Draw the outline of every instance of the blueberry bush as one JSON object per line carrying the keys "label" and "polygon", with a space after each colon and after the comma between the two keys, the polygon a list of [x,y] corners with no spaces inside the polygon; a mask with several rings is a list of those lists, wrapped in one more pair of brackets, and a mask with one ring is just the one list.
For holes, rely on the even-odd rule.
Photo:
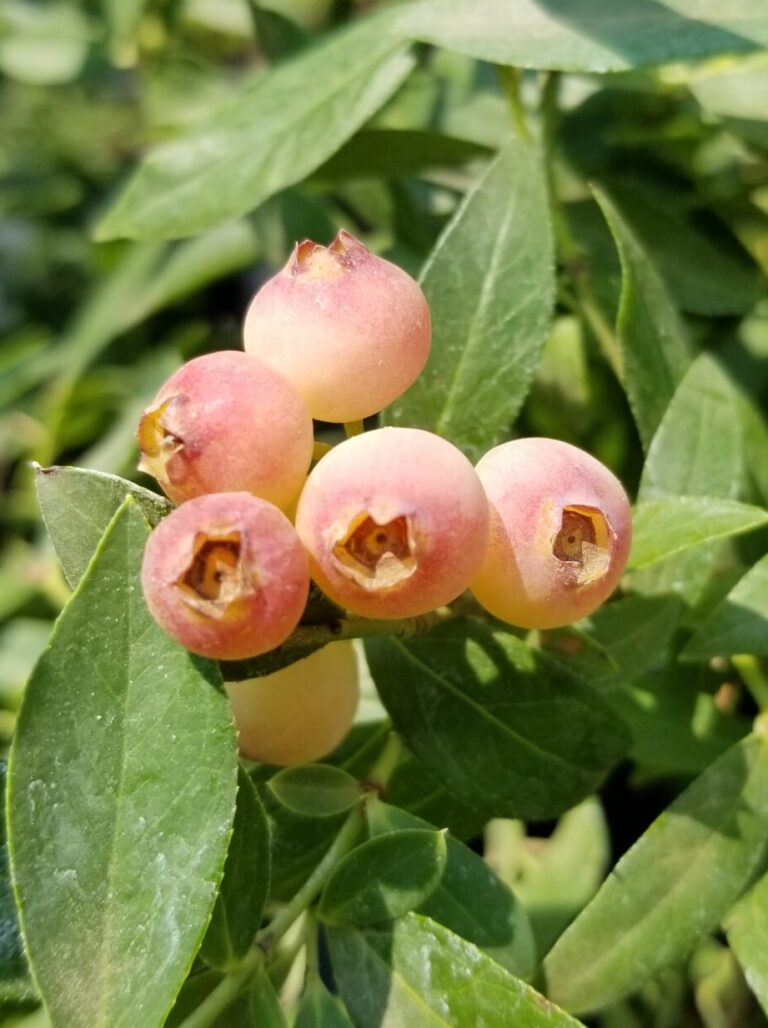
{"label": "blueberry bush", "polygon": [[6,813],[0,857],[0,1025],[24,1028],[544,1028],[761,1028],[768,1020],[768,9],[759,0],[6,0],[0,9],[0,461],[0,740]]}

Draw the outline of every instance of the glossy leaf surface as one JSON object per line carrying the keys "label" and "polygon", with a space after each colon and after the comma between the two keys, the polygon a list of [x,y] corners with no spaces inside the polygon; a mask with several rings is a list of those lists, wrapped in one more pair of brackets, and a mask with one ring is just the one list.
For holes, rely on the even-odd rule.
{"label": "glossy leaf surface", "polygon": [[628,994],[662,969],[683,961],[698,939],[720,922],[759,866],[768,835],[768,750],[763,739],[750,736],[709,767],[658,819],[618,863],[596,896],[556,943],[544,962],[551,997],[576,1013],[602,1007]]}
{"label": "glossy leaf surface", "polygon": [[225,860],[235,806],[236,750],[230,712],[214,665],[189,655],[156,626],[143,601],[138,572],[148,528],[135,503],[128,500],[114,518],[82,582],[60,619],[29,684],[12,751],[9,784],[10,855],[26,946],[35,977],[55,1023],[78,1028],[113,1028],[161,1025],[186,975],[210,917]]}

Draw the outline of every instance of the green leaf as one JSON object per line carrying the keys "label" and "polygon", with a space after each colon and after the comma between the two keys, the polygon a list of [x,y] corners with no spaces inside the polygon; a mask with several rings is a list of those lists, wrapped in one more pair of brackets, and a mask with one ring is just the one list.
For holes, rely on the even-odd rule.
{"label": "green leaf", "polygon": [[637,989],[639,985],[665,968],[683,961],[698,939],[716,926],[748,883],[760,863],[768,835],[768,748],[763,740],[751,736],[727,752],[684,791],[618,863],[594,899],[558,941],[544,962],[550,994],[555,1001],[577,1012],[602,1007]]}
{"label": "green leaf", "polygon": [[[20,1003],[37,1000],[37,992],[31,979],[23,948],[8,863],[5,816],[0,821],[0,1004],[13,1003]],[[3,801],[3,810],[6,791],[6,764],[0,761],[0,797]]]}
{"label": "green leaf", "polygon": [[285,769],[275,774],[268,783],[268,787],[283,806],[297,814],[312,817],[323,817],[334,816],[352,808],[361,801],[362,796],[359,783],[343,769],[325,764],[309,764]]}
{"label": "green leaf", "polygon": [[617,689],[609,694],[608,701],[631,731],[632,743],[629,756],[647,770],[690,775],[699,773],[748,732],[748,723],[719,708],[706,680],[702,682],[699,668],[672,663],[661,670],[655,670],[623,689]]}
{"label": "green leaf", "polygon": [[714,0],[613,0],[609,5],[602,0],[483,0],[427,0],[405,8],[399,27],[416,38],[490,62],[520,67],[592,72],[607,72],[673,61],[682,61],[730,53],[748,53],[768,47],[768,15],[751,0],[733,0],[725,6]]}
{"label": "green leaf", "polygon": [[768,655],[768,554],[754,565],[722,602],[702,621],[681,654],[682,659],[698,661],[717,656],[730,656],[743,653],[763,656]]}
{"label": "green leaf", "polygon": [[238,794],[233,829],[221,884],[211,920],[199,954],[213,967],[225,970],[232,970],[249,949],[260,925],[269,890],[270,874],[270,850],[269,827],[265,811],[254,786],[242,768],[238,774]]}
{"label": "green leaf", "polygon": [[655,194],[640,181],[626,181],[610,177],[609,194],[619,206],[629,225],[669,288],[670,295],[684,311],[707,316],[743,315],[749,312],[759,298],[761,289],[757,269],[747,259],[734,256],[735,246],[728,249],[700,230],[691,215],[669,202],[668,196]]}
{"label": "green leaf", "polygon": [[156,626],[142,598],[139,571],[148,529],[136,505],[128,499],[113,520],[86,575],[58,621],[50,644],[30,679],[14,739],[9,776],[9,849],[24,938],[34,976],[53,1020],[70,1028],[120,1028],[140,1024],[149,1028],[162,1023],[188,971],[212,911],[225,860],[235,806],[237,750],[230,713],[215,664],[191,656]]}
{"label": "green leaf", "polygon": [[303,179],[329,157],[376,111],[410,73],[413,63],[401,38],[391,33],[392,15],[386,11],[383,17],[366,18],[276,68],[234,102],[200,124],[195,124],[187,135],[160,145],[146,157],[97,229],[99,238],[169,238],[193,235],[248,212],[275,193]]}
{"label": "green leaf", "polygon": [[131,495],[152,527],[173,509],[168,500],[133,483],[112,475],[70,466],[57,466],[45,468],[36,466],[36,488],[43,519],[68,583],[75,588],[83,575],[109,523],[127,496]]}
{"label": "green leaf", "polygon": [[[738,499],[744,475],[744,452],[745,419],[748,415],[748,404],[723,367],[709,353],[703,353],[692,363],[676,391],[651,442],[640,485],[638,497],[640,502],[667,496],[702,496]],[[646,593],[679,593],[692,606],[697,604],[716,566],[723,547],[717,541],[694,552],[676,556],[661,566],[632,578],[632,587]]]}
{"label": "green leaf", "polygon": [[568,629],[552,630],[540,634],[544,657],[556,662],[600,689],[611,689],[637,679],[662,658],[677,628],[682,607],[680,600],[674,596],[628,596],[604,605],[587,618]]}
{"label": "green leaf", "polygon": [[424,371],[411,388],[384,413],[387,423],[425,428],[447,437],[474,459],[502,438],[522,405],[551,325],[554,294],[554,256],[547,194],[540,154],[531,146],[515,140],[502,151],[475,188],[468,195],[436,245],[420,281],[432,309],[433,333],[431,353]]}
{"label": "green leaf", "polygon": [[714,497],[686,496],[670,496],[638,504],[633,513],[633,540],[629,563],[629,568],[642,568],[702,544],[735,536],[758,529],[768,524],[768,511],[736,501]]}
{"label": "green leaf", "polygon": [[485,859],[515,891],[518,898],[528,912],[539,952],[546,953],[560,934],[597,891],[607,869],[610,855],[610,839],[604,815],[598,800],[590,798],[563,816],[552,834],[545,839],[525,836],[525,827],[520,821],[494,820],[487,825],[485,836]]}
{"label": "green leaf", "polygon": [[768,874],[764,874],[736,904],[725,920],[725,927],[729,944],[735,954],[750,987],[764,1011],[768,1015]]}
{"label": "green leaf", "polygon": [[305,990],[297,1015],[294,1028],[351,1028],[351,1022],[336,999],[332,996],[318,978],[313,977],[309,982]]}
{"label": "green leaf", "polygon": [[619,252],[622,270],[622,291],[617,323],[617,332],[623,368],[623,382],[644,448],[648,447],[657,428],[690,361],[690,348],[686,328],[669,295],[665,283],[612,201],[604,194],[595,190],[595,196],[605,216]]}
{"label": "green leaf", "polygon": [[348,924],[367,925],[396,918],[422,904],[435,889],[441,878],[446,864],[447,846],[444,832],[434,830],[408,829],[376,837],[360,845],[339,862],[325,885],[318,908],[318,918],[329,924]]}
{"label": "green leaf", "polygon": [[741,414],[745,400],[719,362],[710,353],[702,353],[690,366],[675,393],[652,440],[644,467],[639,492],[639,500],[644,501],[671,495],[701,496],[737,498],[743,475]]}
{"label": "green leaf", "polygon": [[334,927],[327,932],[335,978],[353,1021],[358,1028],[424,1028],[481,1026],[490,1028],[575,1028],[579,1023],[493,961],[474,946],[424,916],[412,913],[390,926],[363,930],[353,927]]}
{"label": "green leaf", "polygon": [[461,799],[490,814],[539,819],[555,816],[590,794],[624,752],[629,742],[622,725],[597,693],[541,659],[537,653],[508,632],[494,630],[478,622],[456,621],[443,624],[424,637],[406,641],[383,638],[366,640],[367,660],[381,697],[397,728],[430,772]]}
{"label": "green leaf", "polygon": [[316,171],[314,177],[323,183],[352,178],[381,177],[398,178],[415,174],[426,169],[460,165],[481,157],[488,157],[491,152],[487,147],[469,140],[443,135],[437,132],[408,129],[392,129],[368,128],[358,133]]}
{"label": "green leaf", "polygon": [[[536,966],[535,944],[528,919],[520,903],[509,887],[497,877],[481,857],[449,834],[446,838],[447,858],[443,875],[433,892],[416,910],[431,918],[480,949],[511,973],[523,978],[531,978]],[[433,829],[429,823],[394,806],[375,800],[369,802],[366,809],[369,831],[373,837],[404,829]]]}

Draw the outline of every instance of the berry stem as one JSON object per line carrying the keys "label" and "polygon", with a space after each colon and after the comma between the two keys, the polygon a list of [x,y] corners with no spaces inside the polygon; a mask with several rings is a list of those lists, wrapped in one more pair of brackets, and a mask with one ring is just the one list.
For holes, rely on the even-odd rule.
{"label": "berry stem", "polygon": [[347,438],[362,434],[364,431],[364,423],[361,419],[344,423],[344,430]]}
{"label": "berry stem", "polygon": [[210,1028],[218,1018],[237,998],[261,965],[271,949],[318,896],[338,861],[351,850],[356,842],[362,827],[361,807],[351,812],[329,849],[304,884],[287,904],[281,908],[270,923],[258,931],[252,946],[237,969],[224,978],[192,1014],[181,1023],[180,1028]]}
{"label": "berry stem", "polygon": [[[314,625],[299,625],[283,645],[265,656],[272,661],[277,655],[288,658],[294,653],[297,661],[313,651],[336,641],[383,636],[390,636],[405,639],[423,634],[444,621],[454,618],[458,613],[448,608],[440,608],[429,613],[409,618],[380,620],[358,617],[340,618],[327,623]],[[225,681],[241,681],[265,673],[264,658],[258,657],[251,660],[221,662],[221,668]],[[271,670],[291,662],[281,659]]]}
{"label": "berry stem", "polygon": [[319,462],[319,460],[333,449],[333,445],[325,442],[314,440],[312,459],[313,463]]}

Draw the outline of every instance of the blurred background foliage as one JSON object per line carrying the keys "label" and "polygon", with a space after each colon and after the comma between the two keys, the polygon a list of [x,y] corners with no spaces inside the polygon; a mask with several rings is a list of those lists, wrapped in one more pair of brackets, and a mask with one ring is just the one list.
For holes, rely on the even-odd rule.
{"label": "blurred background foliage", "polygon": [[[663,277],[698,349],[714,356],[758,412],[768,409],[768,58],[760,55],[596,76],[502,69],[441,49],[419,45],[415,70],[365,127],[307,179],[277,193],[245,217],[179,241],[94,241],[94,228],[148,146],[184,132],[335,26],[386,3],[344,0],[4,0],[0,5],[0,520],[0,735],[7,744],[27,676],[69,592],[41,527],[30,462],[69,463],[135,478],[134,427],[138,414],[173,368],[192,355],[240,345],[240,325],[249,296],[285,261],[294,240],[309,237],[327,243],[342,224],[379,252],[417,275],[446,223],[493,156],[514,131],[544,131],[552,145],[559,253],[556,320],[526,403],[510,433],[556,436],[583,446],[611,466],[635,494],[644,455],[617,371],[615,329],[622,279],[616,246],[592,189],[608,194]],[[675,669],[675,691],[663,687],[671,672],[658,660],[615,700],[635,732],[634,760],[608,786],[606,805],[632,788],[633,816],[612,817],[612,857],[624,851],[685,780],[748,729],[750,708],[732,667],[716,663]],[[714,939],[696,957],[692,993],[673,974],[603,1025],[657,1024],[747,1025],[754,1016],[729,952]],[[719,551],[718,573],[693,604],[698,619],[766,548],[767,538],[759,533]],[[756,428],[755,456],[738,491],[741,500],[768,503],[768,455],[764,423]],[[589,865],[597,882],[609,855],[602,822],[591,808],[580,815],[595,823]],[[536,896],[537,875],[512,868],[510,878],[522,894]],[[597,634],[611,639],[611,614],[596,617]],[[554,931],[544,912],[537,929],[548,939]],[[555,651],[568,659],[568,634]],[[739,1018],[720,1009],[727,996]],[[547,858],[555,867],[562,843]],[[744,680],[760,671],[743,665]]]}

